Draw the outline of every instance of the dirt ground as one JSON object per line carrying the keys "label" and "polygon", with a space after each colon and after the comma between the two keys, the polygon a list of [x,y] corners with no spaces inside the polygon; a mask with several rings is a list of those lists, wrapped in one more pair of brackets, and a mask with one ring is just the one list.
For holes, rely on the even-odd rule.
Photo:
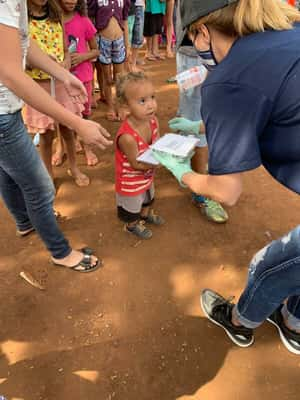
{"label": "dirt ground", "polygon": [[[274,327],[266,323],[256,331],[256,344],[247,350],[235,347],[223,332],[204,318],[199,305],[199,294],[203,288],[210,287],[227,296],[240,294],[247,275],[247,266],[253,254],[273,238],[277,238],[298,224],[300,217],[299,197],[277,184],[262,168],[249,173],[245,180],[245,190],[237,206],[229,210],[231,220],[225,225],[219,226],[206,221],[192,205],[188,191],[181,188],[166,170],[160,169],[156,181],[157,202],[155,207],[167,222],[165,226],[154,229],[153,239],[142,243],[122,231],[122,225],[116,218],[114,194],[113,150],[98,153],[102,162],[95,168],[85,167],[82,155],[79,162],[93,180],[89,188],[77,188],[66,174],[67,163],[56,171],[59,181],[56,209],[65,217],[60,226],[75,247],[89,245],[104,259],[105,267],[92,274],[82,274],[51,266],[49,256],[36,234],[25,238],[16,238],[14,224],[4,206],[0,205],[1,220],[0,295],[0,394],[15,400],[154,400],[247,400],[269,398],[284,400],[299,399],[299,381],[300,359],[290,353],[282,346]],[[160,64],[148,64],[145,69],[153,78],[158,89],[159,115],[162,132],[167,132],[167,120],[174,116],[177,105],[177,85],[164,83],[175,71],[175,61],[166,61]],[[37,277],[45,279],[46,291],[41,291],[31,286],[19,277],[20,271],[29,271]],[[94,115],[114,135],[119,124],[104,122],[103,115],[105,109],[103,105]]]}

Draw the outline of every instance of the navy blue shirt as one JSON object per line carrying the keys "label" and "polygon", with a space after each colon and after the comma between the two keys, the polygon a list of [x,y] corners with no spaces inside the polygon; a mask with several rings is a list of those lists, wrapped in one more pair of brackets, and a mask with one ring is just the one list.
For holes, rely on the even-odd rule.
{"label": "navy blue shirt", "polygon": [[237,40],[226,57],[208,77],[202,87],[202,116],[205,124],[209,150],[209,173],[213,175],[220,175],[241,172],[257,168],[262,164],[276,180],[296,192],[300,194],[300,24],[296,24],[294,30],[282,31],[269,31],[262,33],[253,34]]}

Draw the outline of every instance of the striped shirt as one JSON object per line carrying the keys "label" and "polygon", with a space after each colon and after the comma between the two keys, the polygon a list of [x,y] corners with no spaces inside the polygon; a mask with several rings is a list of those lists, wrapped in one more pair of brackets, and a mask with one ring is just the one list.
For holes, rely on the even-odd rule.
{"label": "striped shirt", "polygon": [[151,133],[151,143],[148,144],[130,125],[127,119],[122,123],[117,134],[116,139],[115,162],[115,171],[116,175],[115,184],[115,188],[117,193],[124,196],[136,196],[147,191],[153,182],[154,174],[154,168],[144,171],[132,168],[125,154],[120,149],[118,145],[118,140],[122,134],[129,134],[135,139],[138,149],[138,156],[145,152],[149,147],[149,145],[155,142],[158,138],[158,126],[155,118],[150,121]]}

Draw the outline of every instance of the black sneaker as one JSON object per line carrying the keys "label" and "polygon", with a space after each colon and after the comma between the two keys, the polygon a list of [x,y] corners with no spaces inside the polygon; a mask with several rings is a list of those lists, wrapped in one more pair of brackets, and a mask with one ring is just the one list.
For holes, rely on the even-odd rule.
{"label": "black sneaker", "polygon": [[237,345],[241,347],[248,347],[253,344],[254,340],[253,330],[242,326],[237,326],[233,325],[231,321],[232,315],[232,311],[234,304],[224,298],[215,292],[206,288],[202,293],[200,299],[201,306],[203,311],[207,318],[215,324],[223,328],[232,341]]}
{"label": "black sneaker", "polygon": [[283,317],[281,312],[283,305],[281,305],[267,320],[275,326],[277,327],[282,342],[287,349],[294,354],[300,355],[300,333],[295,332],[291,330],[285,325]]}

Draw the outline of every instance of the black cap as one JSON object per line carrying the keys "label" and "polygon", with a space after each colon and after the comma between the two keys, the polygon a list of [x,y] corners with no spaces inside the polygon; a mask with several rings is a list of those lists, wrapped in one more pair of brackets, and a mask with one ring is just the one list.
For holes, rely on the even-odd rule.
{"label": "black cap", "polygon": [[225,7],[229,5],[238,1],[239,0],[180,0],[180,7],[181,21],[183,30],[178,39],[177,37],[177,47],[179,47],[185,35],[186,35],[188,26],[190,25],[199,19],[215,11]]}

